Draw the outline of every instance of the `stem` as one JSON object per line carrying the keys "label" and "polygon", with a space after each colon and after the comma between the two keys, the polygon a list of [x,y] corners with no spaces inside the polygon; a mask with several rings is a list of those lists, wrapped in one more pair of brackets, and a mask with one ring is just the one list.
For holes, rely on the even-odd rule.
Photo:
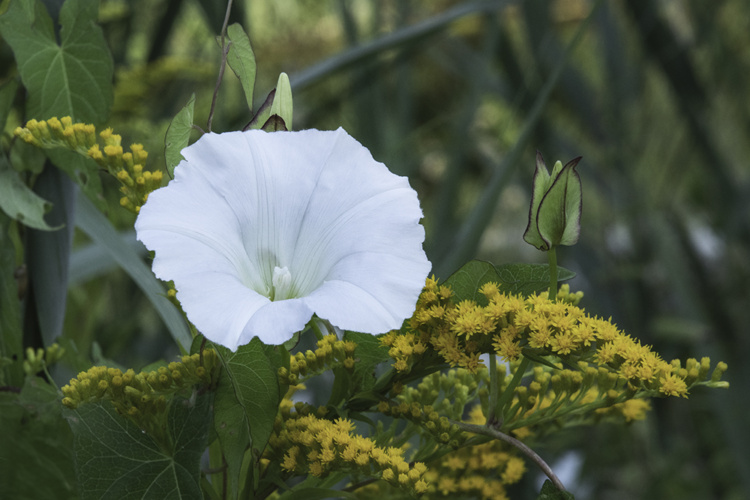
{"label": "stem", "polygon": [[212,98],[210,110],[207,122],[207,128],[208,132],[211,132],[212,122],[216,104],[218,93],[224,74],[227,61],[227,57],[229,46],[225,44],[226,31],[232,6],[233,0],[228,0],[227,7],[220,37],[222,56],[219,73]]}
{"label": "stem", "polygon": [[549,300],[554,301],[556,300],[557,292],[558,274],[556,254],[556,248],[552,247],[548,252],[549,271],[550,275]]}
{"label": "stem", "polygon": [[519,385],[524,374],[530,363],[529,358],[523,357],[510,383],[503,392],[496,406],[503,412],[503,417],[505,417],[505,408],[510,404],[515,388]]}
{"label": "stem", "polygon": [[490,368],[490,395],[488,412],[487,417],[487,426],[494,426],[496,422],[496,418],[498,406],[498,397],[500,389],[498,385],[497,364],[496,355],[493,353],[489,353]]}
{"label": "stem", "polygon": [[566,491],[562,483],[549,466],[540,456],[524,443],[517,439],[494,429],[482,426],[455,421],[449,419],[449,423],[457,425],[462,430],[476,434],[484,435],[496,439],[501,440],[517,448],[537,465],[560,491]]}

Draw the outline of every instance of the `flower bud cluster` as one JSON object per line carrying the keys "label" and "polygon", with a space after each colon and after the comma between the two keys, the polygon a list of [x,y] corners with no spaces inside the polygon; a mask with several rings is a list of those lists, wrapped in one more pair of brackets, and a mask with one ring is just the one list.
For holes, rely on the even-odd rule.
{"label": "flower bud cluster", "polygon": [[463,445],[468,436],[455,425],[450,424],[448,419],[461,420],[465,412],[465,407],[471,402],[482,397],[482,389],[486,398],[486,384],[489,378],[487,372],[481,369],[477,374],[461,368],[442,373],[434,373],[424,378],[416,387],[406,386],[397,397],[395,402],[381,401],[377,408],[382,414],[408,420],[418,425],[438,442],[457,448]]}
{"label": "flower bud cluster", "polygon": [[306,378],[311,377],[338,366],[342,366],[349,372],[353,371],[355,363],[356,342],[339,340],[335,334],[331,334],[318,341],[316,351],[308,350],[304,353],[298,352],[290,358],[290,368],[281,367],[278,372],[279,382],[285,385],[295,385]]}
{"label": "flower bud cluster", "polygon": [[54,343],[45,349],[39,348],[35,350],[30,347],[26,349],[26,358],[23,363],[23,367],[25,374],[31,376],[51,366],[62,358],[65,352],[64,348],[60,347],[57,343]]}
{"label": "flower bud cluster", "polygon": [[428,486],[423,477],[427,466],[418,462],[411,465],[403,458],[404,449],[391,447],[385,448],[377,446],[372,439],[354,434],[355,426],[349,419],[328,420],[324,418],[326,410],[299,403],[292,403],[290,399],[283,399],[279,417],[275,420],[274,429],[264,456],[268,460],[281,462],[282,469],[291,475],[302,475],[311,474],[317,477],[324,477],[333,472],[342,472],[381,478],[394,486],[412,493],[420,494],[426,492]]}
{"label": "flower bud cluster", "polygon": [[83,404],[109,399],[119,413],[138,420],[164,411],[170,398],[175,394],[198,384],[210,385],[215,379],[220,365],[215,350],[207,349],[201,355],[197,353],[189,356],[183,356],[180,362],[174,362],[152,371],[136,373],[131,369],[124,372],[116,368],[108,368],[104,366],[95,366],[81,373],[62,388],[63,396],[62,404],[73,410]]}
{"label": "flower bud cluster", "polygon": [[70,116],[59,119],[55,117],[43,121],[31,120],[23,128],[19,127],[13,132],[26,142],[41,148],[65,148],[90,158],[116,178],[121,184],[120,190],[123,196],[120,200],[121,205],[132,212],[137,213],[146,200],[149,193],[161,186],[163,176],[161,171],[150,172],[144,169],[148,154],[141,144],[131,144],[129,152],[124,152],[121,142],[121,136],[113,133],[111,128],[104,129],[97,138],[95,126],[91,124],[73,123]]}
{"label": "flower bud cluster", "polygon": [[[430,468],[425,475],[429,488],[427,493],[432,497],[496,499],[507,498],[506,487],[521,480],[526,470],[525,462],[518,454],[517,450],[503,442],[495,440],[488,443],[460,448],[431,463]],[[468,422],[477,425],[483,425],[486,421],[481,407],[477,405],[470,410]]]}

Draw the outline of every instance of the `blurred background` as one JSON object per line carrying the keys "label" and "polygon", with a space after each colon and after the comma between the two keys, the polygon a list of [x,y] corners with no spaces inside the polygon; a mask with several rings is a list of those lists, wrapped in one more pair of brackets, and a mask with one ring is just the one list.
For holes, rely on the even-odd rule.
{"label": "blurred background", "polygon": [[[548,165],[578,156],[584,196],[581,239],[576,246],[560,248],[557,262],[578,273],[570,288],[586,292],[583,305],[590,313],[611,317],[623,330],[651,345],[667,359],[708,356],[729,363],[730,390],[695,391],[688,400],[657,400],[648,420],[628,427],[575,428],[540,446],[538,452],[565,470],[565,482],[578,499],[750,499],[749,367],[742,362],[750,352],[750,7],[746,0],[549,0],[470,2],[439,0],[277,0],[266,2],[235,0],[229,22],[241,22],[250,35],[258,65],[256,109],[284,71],[290,75],[294,93],[294,129],[343,127],[395,173],[408,176],[421,198],[427,235],[425,247],[436,275],[443,280],[468,259],[478,258],[495,262],[546,262],[546,255],[523,242],[536,149],[543,153]],[[227,4],[213,0],[102,0],[99,17],[116,64],[115,106],[109,123],[126,143],[143,142],[153,166],[163,165],[163,136],[169,121],[196,92],[196,124],[206,124],[221,55],[216,42]],[[92,355],[137,368],[175,353],[170,336],[138,287],[81,234],[76,234],[63,336],[75,343],[82,364]],[[241,129],[252,116],[233,73],[225,72],[212,130]],[[116,183],[104,179],[111,202],[110,218],[131,239],[133,216],[117,207]],[[518,486],[518,498],[530,498],[537,489],[530,474],[529,484]],[[0,58],[9,61],[9,49],[3,44]]]}

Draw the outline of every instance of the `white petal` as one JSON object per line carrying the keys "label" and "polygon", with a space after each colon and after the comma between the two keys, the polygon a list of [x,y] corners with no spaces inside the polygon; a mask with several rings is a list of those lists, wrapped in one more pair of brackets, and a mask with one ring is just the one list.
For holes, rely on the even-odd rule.
{"label": "white petal", "polygon": [[[304,326],[314,312],[342,328],[378,334],[398,326],[411,314],[430,267],[422,248],[424,230],[419,223],[422,214],[416,194],[405,178],[394,175],[355,140],[341,129],[334,132],[308,131],[267,133],[257,131],[208,134],[182,152],[185,159],[175,170],[176,177],[168,186],[151,194],[136,223],[138,238],[156,253],[153,268],[158,277],[175,282],[179,298],[189,318],[206,337],[234,349],[257,335],[266,343],[281,343]],[[278,288],[281,293],[271,301]]]}

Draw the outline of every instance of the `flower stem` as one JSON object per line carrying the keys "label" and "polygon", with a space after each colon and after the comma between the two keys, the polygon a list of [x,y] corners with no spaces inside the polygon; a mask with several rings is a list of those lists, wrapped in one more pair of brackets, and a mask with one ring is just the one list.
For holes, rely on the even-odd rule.
{"label": "flower stem", "polygon": [[493,352],[489,354],[490,386],[490,396],[487,417],[487,426],[494,426],[496,422],[496,418],[498,406],[498,396],[500,389],[498,385],[497,364],[496,356]]}
{"label": "flower stem", "polygon": [[554,246],[548,250],[549,274],[550,274],[549,301],[555,301],[557,294],[558,273],[557,264],[556,253],[556,249]]}
{"label": "flower stem", "polygon": [[454,424],[464,431],[486,436],[503,441],[515,447],[535,463],[545,474],[550,479],[557,489],[564,492],[565,490],[564,486],[560,480],[554,473],[547,463],[535,452],[529,447],[518,439],[494,429],[482,426],[455,421],[449,419],[450,424]]}
{"label": "flower stem", "polygon": [[523,357],[517,369],[516,370],[512,379],[508,386],[504,390],[502,395],[497,403],[497,408],[499,408],[503,414],[503,419],[505,415],[506,409],[510,405],[515,388],[519,385],[524,374],[530,363],[530,359]]}

